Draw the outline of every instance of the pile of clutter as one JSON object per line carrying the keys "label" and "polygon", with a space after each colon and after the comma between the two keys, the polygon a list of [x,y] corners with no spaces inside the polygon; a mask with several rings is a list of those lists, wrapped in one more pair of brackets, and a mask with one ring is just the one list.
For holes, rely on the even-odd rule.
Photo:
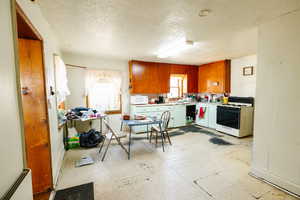
{"label": "pile of clutter", "polygon": [[105,138],[106,137],[99,132],[94,129],[90,129],[89,131],[81,133],[79,133],[74,136],[69,137],[68,140],[68,149],[73,149],[81,147],[86,148],[90,148],[97,147],[100,143],[104,141]]}
{"label": "pile of clutter", "polygon": [[65,115],[68,120],[77,119],[81,118],[82,119],[95,118],[101,116],[101,114],[96,110],[90,108],[80,107],[76,107],[76,108],[69,110]]}
{"label": "pile of clutter", "polygon": [[[89,148],[95,147],[105,139],[103,135],[98,131],[94,129],[90,129],[89,131],[77,133],[74,135],[69,137],[68,140],[68,149],[72,149],[80,147]],[[75,127],[77,122],[79,123],[80,121],[73,121],[71,120],[76,120],[81,119],[79,120],[83,121],[101,116],[101,114],[96,110],[90,108],[80,107],[76,107],[76,108],[69,110],[64,116],[67,121],[68,119],[68,127]]]}

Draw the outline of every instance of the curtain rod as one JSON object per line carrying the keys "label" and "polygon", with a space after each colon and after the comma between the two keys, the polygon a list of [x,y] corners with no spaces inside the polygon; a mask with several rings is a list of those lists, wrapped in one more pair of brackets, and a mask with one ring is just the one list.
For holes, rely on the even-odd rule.
{"label": "curtain rod", "polygon": [[75,65],[69,64],[64,64],[67,66],[80,68],[85,69],[87,69],[87,67]]}
{"label": "curtain rod", "polygon": [[89,69],[92,70],[107,71],[114,71],[123,73],[123,71],[121,70],[115,70],[105,69],[93,68],[76,65],[70,64],[65,64],[65,65],[70,67],[81,68],[87,70]]}

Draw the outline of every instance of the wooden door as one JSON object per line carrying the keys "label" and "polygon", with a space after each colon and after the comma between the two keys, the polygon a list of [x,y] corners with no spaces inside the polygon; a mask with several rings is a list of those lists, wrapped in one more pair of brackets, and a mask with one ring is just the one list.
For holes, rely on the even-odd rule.
{"label": "wooden door", "polygon": [[22,104],[24,120],[24,126],[25,142],[27,166],[32,170],[32,174],[33,190],[34,194],[49,191],[52,187],[52,180],[51,157],[48,121],[46,99],[45,84],[42,49],[42,41],[25,39],[19,39],[19,51],[20,75],[22,98]]}

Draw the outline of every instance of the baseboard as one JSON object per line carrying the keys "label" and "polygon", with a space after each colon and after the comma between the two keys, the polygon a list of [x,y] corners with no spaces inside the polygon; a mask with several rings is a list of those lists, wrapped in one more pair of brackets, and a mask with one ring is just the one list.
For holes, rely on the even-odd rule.
{"label": "baseboard", "polygon": [[282,179],[282,178],[271,174],[264,171],[258,170],[254,168],[252,168],[250,173],[249,174],[254,177],[271,185],[289,194],[298,198],[300,198],[300,186],[290,182]]}

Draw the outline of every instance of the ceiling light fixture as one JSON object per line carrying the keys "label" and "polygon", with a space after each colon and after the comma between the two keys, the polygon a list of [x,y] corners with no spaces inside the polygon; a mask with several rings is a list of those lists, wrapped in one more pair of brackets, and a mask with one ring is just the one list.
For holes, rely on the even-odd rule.
{"label": "ceiling light fixture", "polygon": [[211,12],[211,10],[209,9],[203,9],[202,11],[201,9],[198,15],[201,17],[205,17],[208,16]]}
{"label": "ceiling light fixture", "polygon": [[176,42],[171,44],[164,48],[163,48],[157,53],[156,54],[158,58],[165,58],[178,55],[179,53],[191,48],[194,46],[194,41],[188,40],[179,40],[181,41],[176,41]]}

